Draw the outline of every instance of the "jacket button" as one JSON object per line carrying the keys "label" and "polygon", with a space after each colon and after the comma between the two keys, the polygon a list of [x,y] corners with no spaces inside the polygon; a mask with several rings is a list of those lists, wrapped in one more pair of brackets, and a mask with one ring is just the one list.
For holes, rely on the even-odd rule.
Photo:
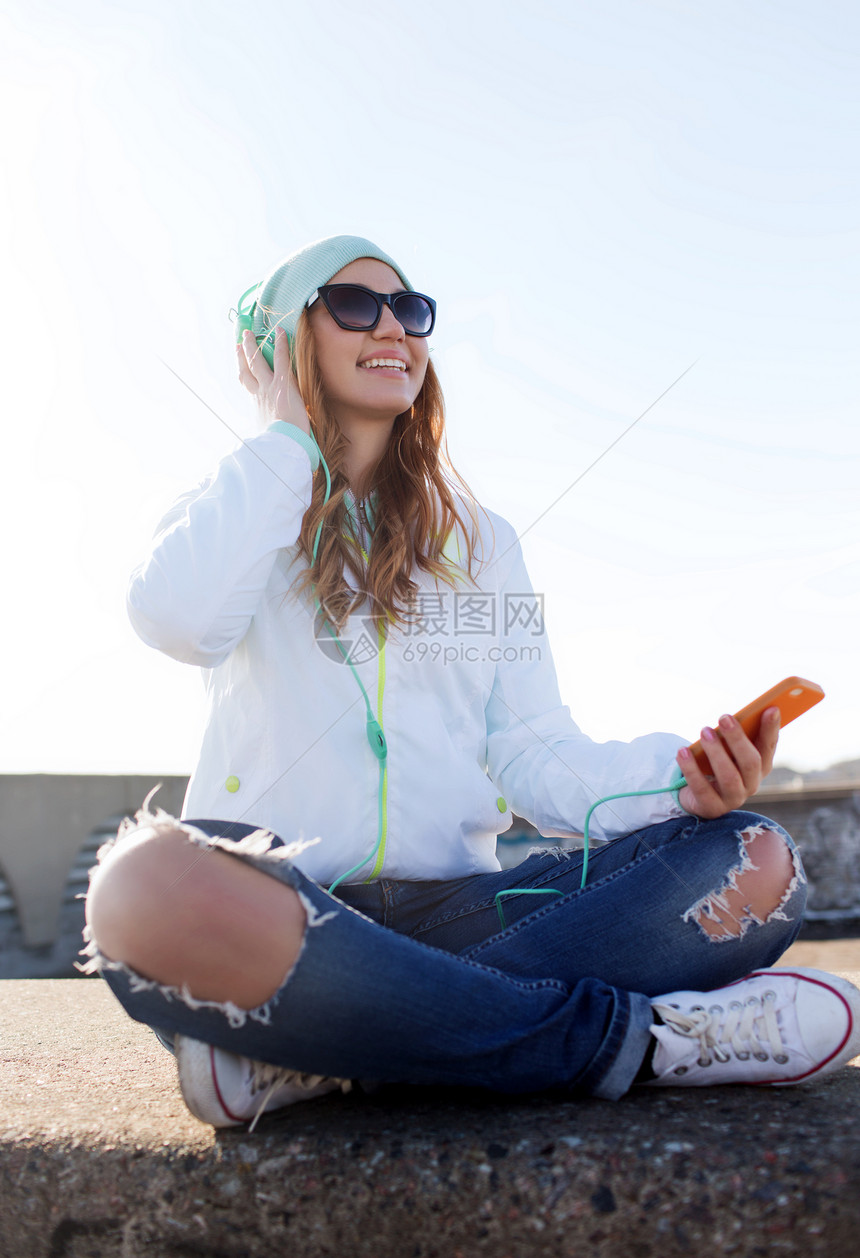
{"label": "jacket button", "polygon": [[499,812],[504,813],[507,808],[506,800],[501,796],[497,798],[496,803]]}
{"label": "jacket button", "polygon": [[231,774],[226,780],[224,784],[227,791],[231,793],[235,793],[239,790],[240,784],[239,778]]}

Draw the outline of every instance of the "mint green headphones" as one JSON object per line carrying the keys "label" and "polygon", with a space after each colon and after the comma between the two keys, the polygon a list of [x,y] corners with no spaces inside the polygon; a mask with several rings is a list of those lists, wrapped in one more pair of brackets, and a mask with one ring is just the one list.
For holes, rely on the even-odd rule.
{"label": "mint green headphones", "polygon": [[266,278],[247,290],[238,301],[236,312],[236,341],[240,343],[245,330],[252,331],[267,363],[273,370],[274,336],[277,326],[283,327],[292,348],[298,319],[314,292],[350,263],[361,258],[371,258],[385,263],[397,274],[408,291],[415,290],[395,261],[367,238],[349,235],[337,235],[311,243],[281,261]]}

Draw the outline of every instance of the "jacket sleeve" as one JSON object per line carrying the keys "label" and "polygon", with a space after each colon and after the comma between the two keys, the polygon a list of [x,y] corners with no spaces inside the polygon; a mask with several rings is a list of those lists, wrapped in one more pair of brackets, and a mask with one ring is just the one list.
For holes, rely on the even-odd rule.
{"label": "jacket sleeve", "polygon": [[299,536],[302,518],[311,498],[312,472],[308,452],[296,441],[278,431],[267,431],[249,439],[221,461],[213,475],[192,491],[181,496],[159,524],[149,557],[133,572],[128,593],[128,609],[133,626],[143,641],[180,661],[212,668],[223,661],[245,635],[268,581],[279,549],[293,545]]}
{"label": "jacket sleeve", "polygon": [[[627,742],[595,743],[581,731],[562,702],[540,605],[533,592],[520,549],[511,529],[511,538],[501,541],[502,558],[498,563],[508,569],[500,588],[499,626],[503,635],[492,690],[486,705],[488,772],[514,811],[532,822],[542,835],[562,838],[582,833],[586,811],[595,801],[612,794],[670,786],[681,776],[674,755],[688,740],[669,734],[655,733]],[[609,839],[673,816],[686,815],[669,790],[662,794],[615,800],[596,809],[589,823],[590,838]]]}

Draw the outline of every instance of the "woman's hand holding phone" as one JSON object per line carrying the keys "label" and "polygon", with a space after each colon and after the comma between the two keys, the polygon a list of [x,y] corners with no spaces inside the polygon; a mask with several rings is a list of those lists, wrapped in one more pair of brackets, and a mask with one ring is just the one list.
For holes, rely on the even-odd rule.
{"label": "woman's hand holding phone", "polygon": [[780,730],[780,710],[774,706],[766,709],[762,714],[758,733],[753,741],[734,716],[725,715],[720,718],[716,730],[706,726],[702,731],[702,746],[710,763],[712,774],[706,775],[689,747],[678,752],[677,762],[687,782],[678,795],[681,806],[689,813],[707,819],[713,819],[741,806],[755,792],[772,768]]}
{"label": "woman's hand holding phone", "polygon": [[789,676],[733,715],[721,717],[716,730],[706,727],[700,740],[678,753],[677,761],[688,784],[679,793],[680,804],[690,813],[705,818],[712,819],[741,806],[758,788],[762,780],[771,771],[780,728],[822,700],[825,694],[818,684],[796,676]]}
{"label": "woman's hand holding phone", "polygon": [[257,400],[264,426],[280,420],[291,424],[310,434],[309,418],[292,369],[288,339],[282,329],[278,328],[275,333],[274,370],[269,367],[251,331],[247,329],[237,347],[240,382]]}

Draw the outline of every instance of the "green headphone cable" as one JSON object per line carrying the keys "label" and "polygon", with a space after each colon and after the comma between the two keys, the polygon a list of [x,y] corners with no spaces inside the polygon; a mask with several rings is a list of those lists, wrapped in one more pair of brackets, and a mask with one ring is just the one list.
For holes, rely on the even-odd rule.
{"label": "green headphone cable", "polygon": [[[683,786],[687,785],[686,779],[682,775],[669,786],[636,791],[616,793],[599,799],[592,804],[586,813],[583,828],[583,863],[580,890],[585,888],[588,869],[589,845],[589,827],[591,815],[597,807],[617,799],[638,797],[666,793],[677,794]],[[544,888],[546,889],[512,889],[497,893],[494,899],[502,930],[506,928],[506,923],[501,902],[504,897],[527,894],[546,894],[563,895],[564,893],[556,889]]]}
{"label": "green headphone cable", "polygon": [[[370,877],[378,876],[384,861],[384,847],[387,834],[387,744],[381,722],[374,713],[365,686],[339,636],[323,613],[320,602],[314,597],[316,611],[323,617],[323,625],[335,643],[344,661],[349,668],[363,696],[366,709],[366,732],[368,743],[379,764],[378,806],[378,817],[379,821],[377,842],[367,857],[338,877],[329,887],[330,894],[347,878],[378,857]],[[380,624],[377,629],[380,666],[379,680],[378,710],[381,714],[385,671],[385,645],[386,635]],[[326,487],[323,506],[328,502],[331,492],[331,476],[324,457],[315,438],[313,438],[325,477]],[[312,565],[316,563],[323,523],[321,519],[315,534],[312,550]],[[362,549],[363,557],[368,561],[367,553]]]}

